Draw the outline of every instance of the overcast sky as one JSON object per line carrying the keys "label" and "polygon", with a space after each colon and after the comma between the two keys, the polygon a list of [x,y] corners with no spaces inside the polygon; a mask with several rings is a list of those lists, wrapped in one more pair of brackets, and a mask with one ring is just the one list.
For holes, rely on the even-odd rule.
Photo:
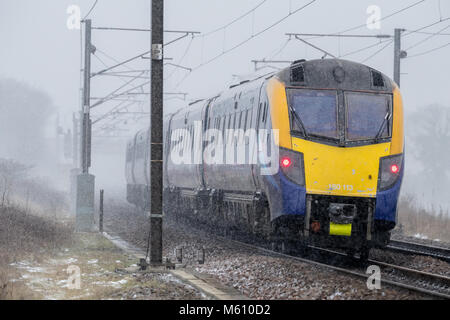
{"label": "overcast sky", "polygon": [[[59,108],[63,119],[67,119],[78,106],[80,55],[80,31],[67,29],[66,23],[68,18],[67,9],[72,4],[79,5],[83,17],[93,4],[94,0],[1,0],[0,5],[0,37],[2,45],[0,52],[0,77],[10,77],[25,81],[47,92]],[[232,74],[246,74],[252,71],[251,59],[271,58],[287,42],[284,32],[331,33],[366,23],[369,16],[366,11],[370,5],[379,5],[382,18],[418,0],[384,1],[348,0],[342,1],[319,0],[288,18],[278,25],[218,59],[194,71],[180,84],[187,72],[166,67],[166,91],[189,92],[189,99],[211,96],[221,90],[232,78]],[[267,0],[254,13],[225,29],[205,37],[188,38],[166,47],[166,56],[189,68],[198,66],[271,25],[309,1],[303,0]],[[402,69],[402,87],[407,109],[431,103],[450,105],[448,73],[450,66],[450,46],[419,57],[403,60]],[[228,23],[259,4],[262,0],[167,0],[166,5],[166,29],[191,30],[206,33]],[[150,0],[100,0],[90,16],[95,26],[108,26],[145,28],[150,26]],[[363,27],[348,33],[371,34],[392,34],[395,27],[414,30],[450,16],[450,1],[428,0],[412,8],[382,21],[380,30],[373,30]],[[146,33],[94,31],[93,42],[100,50],[117,59],[124,59],[143,52],[149,47],[150,35]],[[344,54],[375,43],[378,39],[337,39],[323,38],[310,41],[336,55]],[[275,58],[292,60],[320,58],[322,54],[296,40],[291,40]],[[393,48],[392,44],[365,63],[392,76]],[[417,54],[450,42],[450,35],[434,37],[410,50],[409,55]],[[93,96],[111,91],[122,83],[100,78],[92,81]],[[345,58],[360,62],[382,48],[383,44]],[[404,38],[404,49],[429,36],[422,34],[413,34]],[[449,25],[450,21],[445,21],[423,31],[436,32]],[[139,60],[131,66],[136,69],[148,67],[148,60]],[[101,62],[94,57],[93,71],[102,68]],[[112,61],[99,53],[96,55],[109,65]],[[100,115],[113,105],[107,105],[96,111]],[[179,61],[189,47],[184,59]],[[450,33],[450,27],[442,33]]]}

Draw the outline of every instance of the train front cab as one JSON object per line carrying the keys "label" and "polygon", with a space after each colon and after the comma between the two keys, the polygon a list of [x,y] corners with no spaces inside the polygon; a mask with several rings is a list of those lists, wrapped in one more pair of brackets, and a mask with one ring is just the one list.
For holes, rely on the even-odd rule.
{"label": "train front cab", "polygon": [[[276,226],[282,226],[281,230],[300,230],[300,235],[310,243],[363,251],[371,247],[383,247],[389,242],[390,232],[395,226],[397,218],[397,205],[404,168],[403,104],[398,87],[393,83],[391,92],[362,92],[346,90],[324,90],[290,87],[275,77],[268,82],[267,91],[271,107],[272,128],[279,130],[280,163],[280,172],[274,177],[265,178],[271,207],[272,220]],[[359,133],[347,131],[352,123],[364,122],[367,126],[367,134],[373,134],[373,121],[378,129],[382,119],[364,119],[361,113],[354,115],[350,113],[351,101],[361,104],[357,106],[366,111],[370,104],[363,103],[373,98],[375,102],[387,100],[386,127],[378,138],[369,142],[341,143],[351,135]],[[314,130],[314,119],[322,116],[315,112],[309,117],[304,110],[295,115],[297,106],[294,101],[298,98],[299,110],[306,106],[300,102],[318,96],[329,102],[336,101],[336,139],[325,139],[309,132]],[[326,112],[326,103],[319,105],[322,113]],[[345,130],[345,138],[341,135]]]}

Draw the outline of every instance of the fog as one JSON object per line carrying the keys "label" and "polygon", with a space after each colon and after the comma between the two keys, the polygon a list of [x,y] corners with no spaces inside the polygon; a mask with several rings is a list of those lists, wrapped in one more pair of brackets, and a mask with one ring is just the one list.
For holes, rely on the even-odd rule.
{"label": "fog", "polygon": [[[298,0],[266,1],[253,13],[226,28],[208,34],[254,8],[261,0],[244,1],[232,0],[167,0],[165,30],[181,30],[198,31],[208,35],[185,38],[167,46],[165,54],[172,62],[194,70],[190,73],[186,70],[167,65],[165,91],[188,93],[186,103],[177,96],[166,96],[165,111],[170,112],[190,101],[213,96],[222,90],[234,77],[253,73],[252,59],[266,59],[289,60],[322,58],[323,53],[295,39],[288,41],[285,32],[320,33],[333,33],[367,23],[367,8],[372,5],[380,6],[382,19],[379,30],[371,30],[364,26],[347,33],[354,34],[393,34],[395,28],[415,30],[441,20],[443,21],[422,31],[437,32],[449,25],[450,5],[448,1],[428,0],[391,17],[389,15],[417,1],[409,0],[394,1],[351,0],[343,1],[319,0],[263,33],[257,34],[310,1]],[[0,40],[2,44],[0,52],[0,158],[13,158],[34,166],[41,175],[50,176],[58,187],[68,189],[68,171],[72,164],[71,158],[64,155],[64,134],[72,129],[72,114],[80,110],[81,30],[67,28],[68,6],[76,5],[81,8],[81,17],[85,16],[95,1],[88,0],[1,0],[0,5]],[[450,43],[450,27],[440,35],[413,33],[403,38],[403,48],[412,48],[407,52],[410,57],[402,60],[401,86],[406,114],[407,168],[403,192],[414,195],[421,203],[448,206],[450,143],[450,99],[448,78],[450,45],[432,52],[426,52]],[[135,114],[108,117],[95,123],[91,172],[96,175],[97,188],[121,190],[125,187],[124,170],[125,141],[138,129],[148,125],[147,117],[136,112],[149,112],[148,96],[142,95],[135,99],[140,101],[126,110]],[[144,32],[104,31],[94,30],[92,40],[97,49],[91,70],[96,71],[149,50],[151,34]],[[97,27],[150,28],[150,0],[99,0],[89,17]],[[381,45],[346,56],[347,59],[365,63],[392,77],[393,63],[393,44],[380,51]],[[342,56],[380,41],[376,39],[348,38],[323,38],[309,40],[317,46],[337,56]],[[97,77],[92,80],[91,97],[102,97],[124,84],[124,78]],[[117,101],[101,105],[92,110],[92,118],[96,121],[117,105]],[[139,59],[127,66],[135,70],[149,69],[149,60]],[[230,49],[246,40],[250,40],[234,50]],[[167,42],[177,35],[167,34]],[[150,90],[147,85],[142,92]]]}

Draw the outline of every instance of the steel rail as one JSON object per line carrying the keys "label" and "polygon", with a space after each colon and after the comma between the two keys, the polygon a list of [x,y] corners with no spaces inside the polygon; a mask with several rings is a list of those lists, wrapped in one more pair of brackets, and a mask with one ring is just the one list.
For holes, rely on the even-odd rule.
{"label": "steel rail", "polygon": [[411,242],[398,240],[391,240],[389,245],[387,247],[388,250],[398,252],[409,254],[415,254],[419,255],[428,256],[442,260],[446,262],[450,262],[450,249],[431,245],[428,245]]}
{"label": "steel rail", "polygon": [[[236,240],[226,238],[219,236],[215,236],[224,241],[229,241],[236,244],[271,255],[287,258],[325,268],[345,274],[351,275],[360,278],[367,279],[370,275],[353,270],[335,266],[325,263],[319,262],[314,260],[283,253],[265,248],[255,245]],[[450,295],[407,284],[396,281],[385,279],[382,277],[379,282],[389,286],[405,289],[414,292],[427,295],[431,297],[442,299],[450,299]],[[370,262],[388,265],[377,261],[369,260]],[[335,252],[324,248],[323,250],[333,253]],[[422,272],[415,270],[422,275],[427,274]],[[322,250],[322,248],[312,247],[314,249],[318,249]],[[448,281],[447,277],[441,276],[444,277]],[[345,254],[339,253],[341,255]],[[389,265],[391,267],[394,265]]]}

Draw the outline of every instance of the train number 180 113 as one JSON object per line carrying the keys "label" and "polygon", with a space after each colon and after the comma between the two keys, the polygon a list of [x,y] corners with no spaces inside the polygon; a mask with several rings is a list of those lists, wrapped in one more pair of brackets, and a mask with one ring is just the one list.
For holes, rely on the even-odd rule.
{"label": "train number 180 113", "polygon": [[345,185],[337,184],[329,184],[329,190],[333,191],[334,190],[353,191],[353,185],[349,185],[343,184]]}

